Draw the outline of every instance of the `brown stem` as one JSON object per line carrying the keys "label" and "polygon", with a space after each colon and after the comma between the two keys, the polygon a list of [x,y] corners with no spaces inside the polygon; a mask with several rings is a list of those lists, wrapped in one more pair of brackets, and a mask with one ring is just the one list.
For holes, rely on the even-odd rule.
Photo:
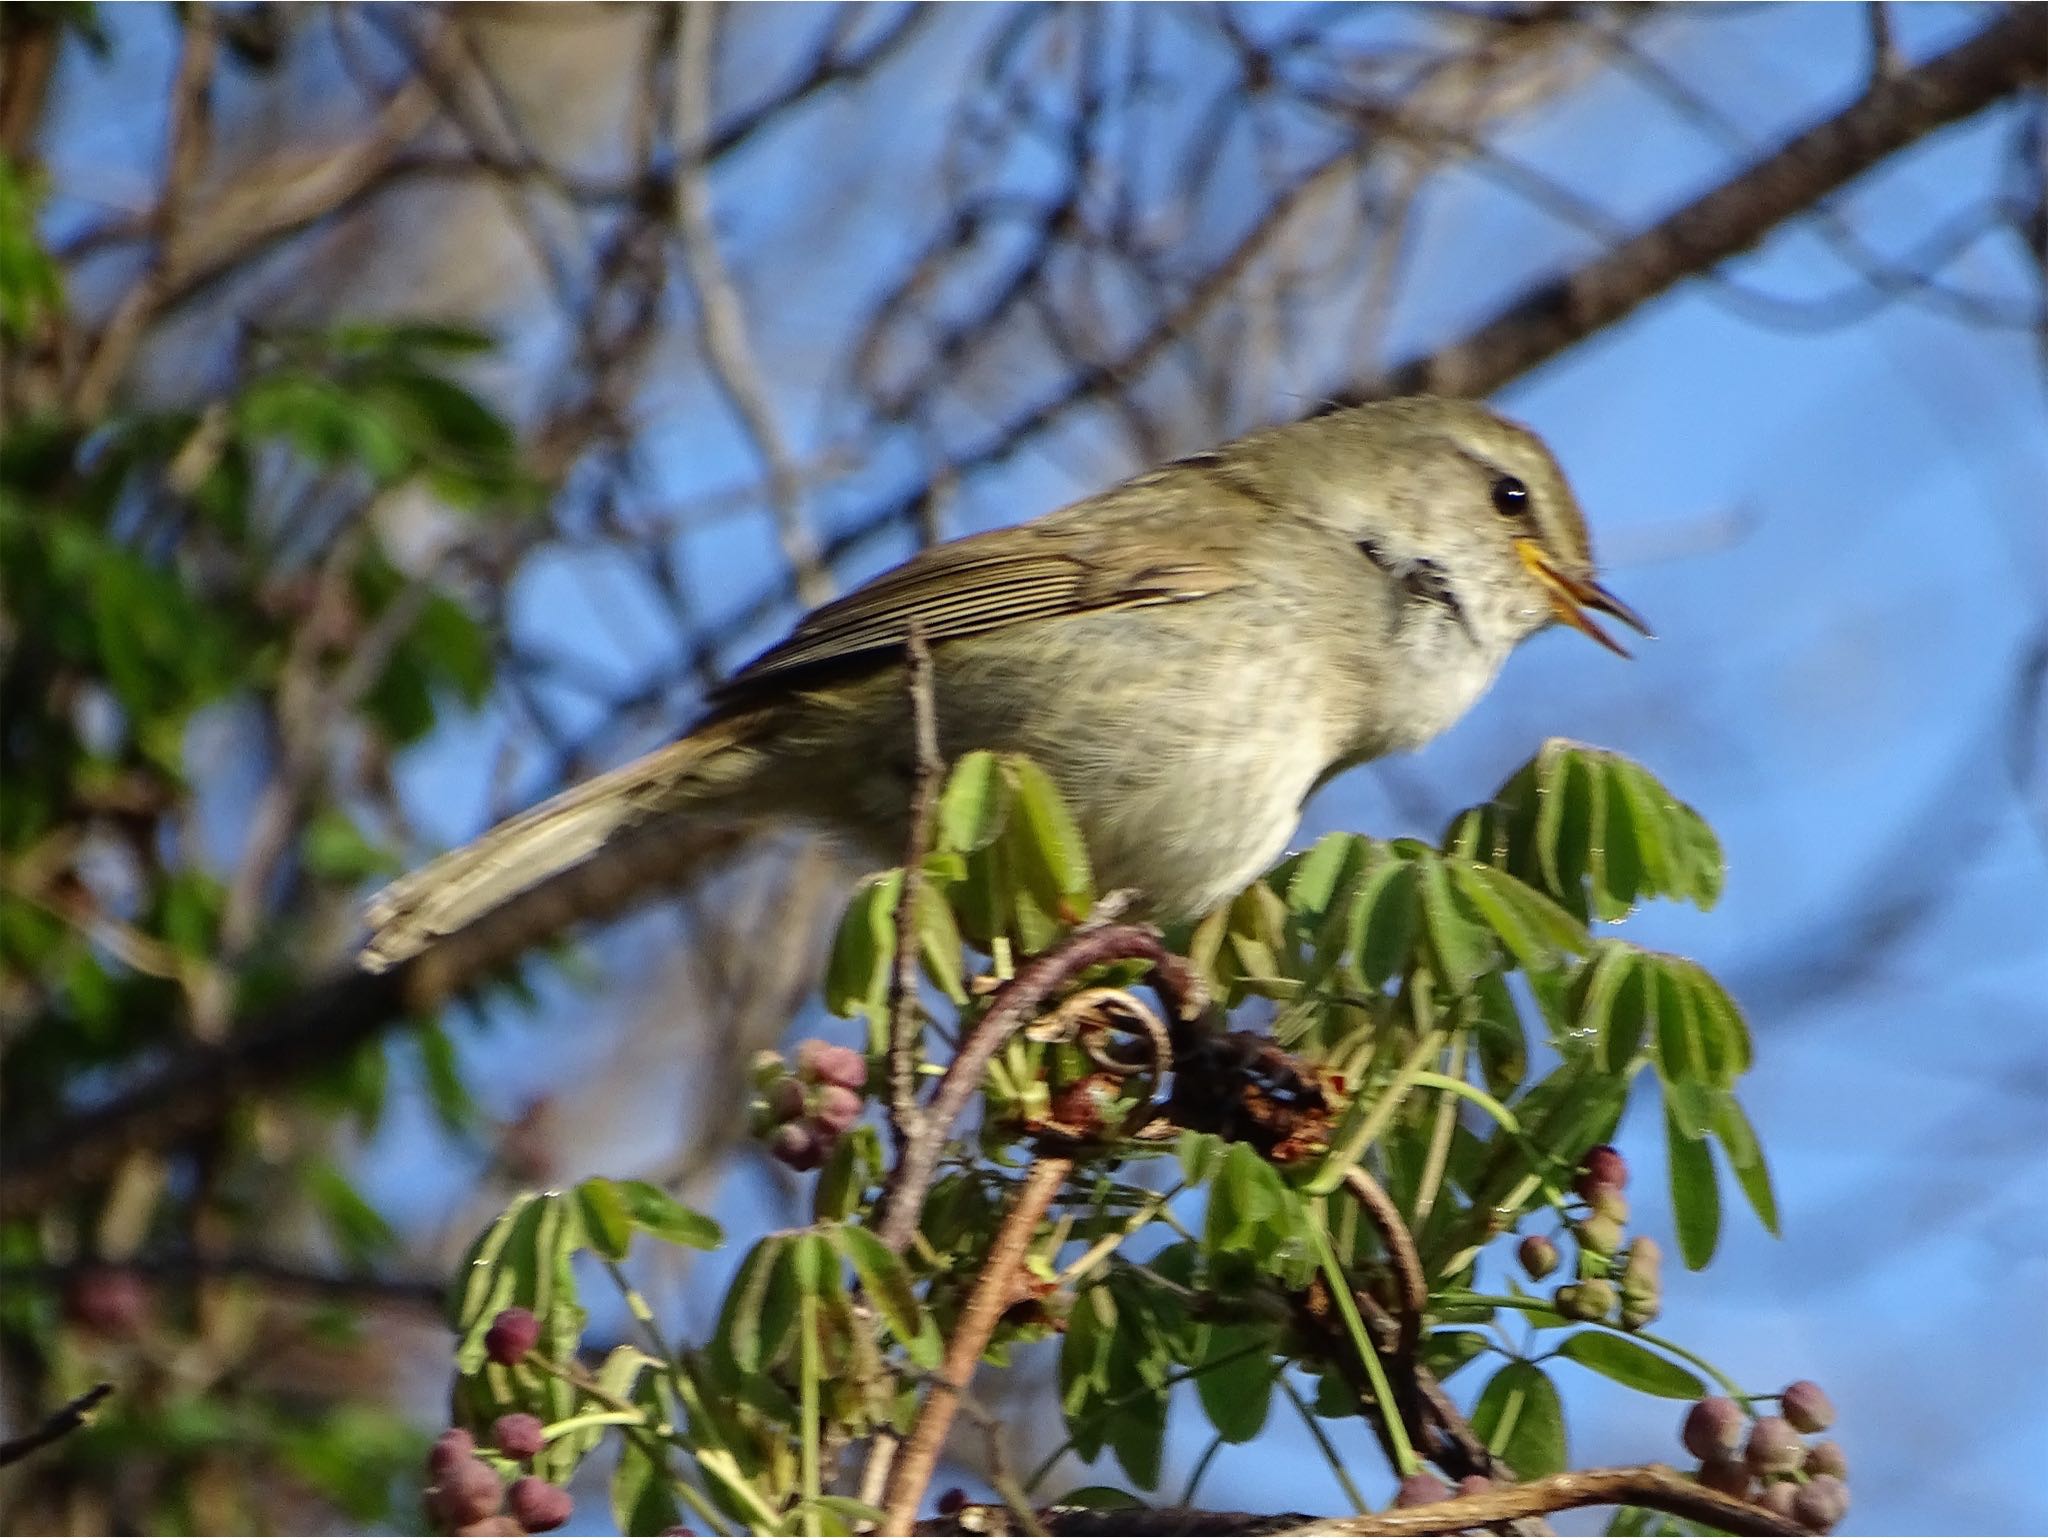
{"label": "brown stem", "polygon": [[883,1532],[907,1532],[911,1528],[963,1395],[1001,1316],[1016,1299],[1017,1284],[1032,1238],[1074,1162],[1067,1157],[1039,1158],[1030,1169],[983,1262],[975,1287],[960,1315],[939,1374],[928,1391],[912,1431],[893,1461],[887,1487]]}
{"label": "brown stem", "polygon": [[915,1136],[921,1116],[916,1104],[916,1074],[921,1034],[918,1024],[918,960],[920,952],[918,912],[924,881],[923,867],[929,850],[933,804],[943,765],[938,746],[930,651],[920,623],[912,619],[905,638],[905,679],[913,730],[913,786],[901,888],[894,918],[896,949],[889,1001],[888,1067],[890,1088],[889,1115],[899,1151],[905,1149]]}
{"label": "brown stem", "polygon": [[1290,1538],[1378,1538],[1382,1535],[1449,1534],[1487,1525],[1591,1506],[1637,1505],[1739,1534],[1800,1535],[1808,1528],[1748,1501],[1706,1488],[1660,1464],[1568,1472],[1440,1502],[1357,1517],[1315,1521],[1286,1531]]}
{"label": "brown stem", "polygon": [[1417,1356],[1422,1317],[1428,1301],[1427,1281],[1416,1246],[1398,1207],[1374,1178],[1356,1164],[1346,1171],[1344,1185],[1379,1233],[1401,1291],[1401,1304],[1392,1359],[1392,1385],[1398,1401],[1396,1408],[1413,1444],[1420,1446],[1423,1436]]}
{"label": "brown stem", "polygon": [[[1430,1504],[1353,1517],[1321,1518],[1179,1508],[1053,1509],[1039,1514],[1046,1531],[1061,1538],[1105,1538],[1109,1535],[1276,1535],[1280,1538],[1396,1538],[1400,1535],[1452,1534],[1583,1507],[1633,1505],[1664,1512],[1731,1533],[1766,1535],[1805,1535],[1809,1529],[1752,1503],[1711,1491],[1659,1464],[1568,1473]],[[982,1519],[1001,1516],[1000,1508],[971,1507],[950,1517],[923,1522],[906,1531],[931,1534],[993,1531]]]}
{"label": "brown stem", "polygon": [[0,1466],[11,1464],[59,1440],[86,1425],[93,1410],[115,1390],[111,1383],[101,1382],[69,1402],[27,1433],[0,1443]]}

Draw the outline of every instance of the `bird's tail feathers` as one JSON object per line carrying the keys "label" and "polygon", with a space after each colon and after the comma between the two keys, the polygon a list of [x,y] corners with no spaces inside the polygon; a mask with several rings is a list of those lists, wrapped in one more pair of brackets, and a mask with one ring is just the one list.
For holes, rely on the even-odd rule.
{"label": "bird's tail feathers", "polygon": [[588,860],[627,835],[645,831],[652,822],[690,813],[693,801],[709,811],[745,772],[729,750],[743,745],[753,721],[746,719],[710,723],[679,741],[565,791],[387,886],[371,900],[366,914],[370,933],[358,963],[371,972],[398,964],[557,875]]}

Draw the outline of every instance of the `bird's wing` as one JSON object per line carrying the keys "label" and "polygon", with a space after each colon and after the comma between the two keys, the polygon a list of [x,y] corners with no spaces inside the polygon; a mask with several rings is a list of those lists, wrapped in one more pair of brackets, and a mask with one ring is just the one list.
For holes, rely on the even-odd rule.
{"label": "bird's wing", "polygon": [[785,684],[794,675],[851,663],[879,661],[905,644],[911,620],[918,621],[926,641],[935,644],[995,629],[1093,611],[1193,601],[1237,585],[1240,579],[1217,554],[1098,525],[1083,527],[1044,521],[973,535],[925,550],[907,562],[805,617],[790,636],[739,671],[720,691],[721,702],[733,702],[766,684]]}

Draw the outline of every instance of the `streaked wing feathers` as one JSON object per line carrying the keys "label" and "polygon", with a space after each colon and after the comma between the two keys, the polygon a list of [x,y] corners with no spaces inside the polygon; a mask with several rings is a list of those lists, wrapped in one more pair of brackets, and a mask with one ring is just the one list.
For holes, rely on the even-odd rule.
{"label": "streaked wing feathers", "polygon": [[1100,556],[1125,542],[1078,537],[1071,531],[1028,525],[969,537],[926,550],[902,566],[808,615],[788,638],[740,670],[720,692],[727,701],[798,672],[866,659],[901,648],[914,616],[931,644],[1012,625],[1107,609],[1192,601],[1229,588],[1235,581],[1221,562],[1196,553],[1166,554],[1154,543],[1139,565]]}

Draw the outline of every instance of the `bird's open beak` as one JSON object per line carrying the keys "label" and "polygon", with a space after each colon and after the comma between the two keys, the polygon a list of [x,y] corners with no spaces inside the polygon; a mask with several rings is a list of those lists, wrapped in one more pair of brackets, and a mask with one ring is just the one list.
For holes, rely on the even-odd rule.
{"label": "bird's open beak", "polygon": [[1597,625],[1585,611],[1590,609],[1612,616],[1649,638],[1655,639],[1648,625],[1637,613],[1590,578],[1571,575],[1554,566],[1536,540],[1524,538],[1516,541],[1518,553],[1527,568],[1542,582],[1559,619],[1620,656],[1628,657],[1630,653]]}

